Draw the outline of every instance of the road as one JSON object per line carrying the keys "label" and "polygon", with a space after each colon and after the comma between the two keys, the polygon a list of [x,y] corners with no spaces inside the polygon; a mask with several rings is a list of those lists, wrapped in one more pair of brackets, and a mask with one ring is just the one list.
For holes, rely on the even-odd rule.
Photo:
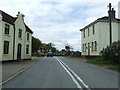
{"label": "road", "polygon": [[30,68],[28,69],[24,72],[14,78],[3,85],[3,88],[87,88],[90,90],[92,89],[90,88],[118,88],[118,73],[113,71],[109,70],[93,65],[81,62],[81,61],[69,59],[64,57],[43,57],[38,63],[34,65]]}

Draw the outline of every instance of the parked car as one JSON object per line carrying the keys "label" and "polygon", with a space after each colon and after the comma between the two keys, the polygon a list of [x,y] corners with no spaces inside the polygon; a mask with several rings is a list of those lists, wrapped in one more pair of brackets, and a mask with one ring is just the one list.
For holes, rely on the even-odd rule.
{"label": "parked car", "polygon": [[53,53],[52,52],[48,52],[47,55],[47,57],[53,57]]}

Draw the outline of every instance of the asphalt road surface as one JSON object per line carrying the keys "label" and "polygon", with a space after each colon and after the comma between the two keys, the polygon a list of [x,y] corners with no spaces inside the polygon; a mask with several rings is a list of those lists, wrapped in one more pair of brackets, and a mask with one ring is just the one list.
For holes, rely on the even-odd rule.
{"label": "asphalt road surface", "polygon": [[82,88],[88,88],[88,90],[91,90],[91,88],[118,88],[118,73],[113,71],[109,70],[93,65],[84,63],[80,61],[76,60],[69,59],[64,57],[43,57],[38,63],[34,65],[30,68],[28,69],[24,72],[14,78],[3,85],[3,88]]}

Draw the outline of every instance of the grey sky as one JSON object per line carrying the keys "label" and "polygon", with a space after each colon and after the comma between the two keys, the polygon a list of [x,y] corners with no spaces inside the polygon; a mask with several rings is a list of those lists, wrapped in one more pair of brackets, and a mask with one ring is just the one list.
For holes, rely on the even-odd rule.
{"label": "grey sky", "polygon": [[85,0],[87,1],[79,0],[1,0],[0,7],[0,9],[13,16],[16,16],[17,12],[20,11],[22,13],[26,16],[25,19],[26,24],[32,29],[34,33],[33,36],[34,36],[40,39],[42,42],[47,43],[53,42],[59,50],[65,47],[63,46],[67,44],[68,44],[72,46],[74,49],[75,50],[81,50],[81,45],[80,47],[81,40],[80,36],[81,37],[79,29],[84,27],[86,25],[100,17],[109,15],[107,13],[108,10],[107,5],[111,2],[116,11],[116,15],[118,12],[118,0]]}

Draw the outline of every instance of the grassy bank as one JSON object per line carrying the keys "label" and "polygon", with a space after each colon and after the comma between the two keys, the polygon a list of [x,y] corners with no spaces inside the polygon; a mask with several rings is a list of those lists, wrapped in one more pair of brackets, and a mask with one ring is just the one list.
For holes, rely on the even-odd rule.
{"label": "grassy bank", "polygon": [[92,60],[87,60],[87,63],[95,64],[100,66],[104,66],[109,69],[114,70],[120,72],[120,65],[116,65],[111,63],[110,61],[101,59],[90,59]]}

